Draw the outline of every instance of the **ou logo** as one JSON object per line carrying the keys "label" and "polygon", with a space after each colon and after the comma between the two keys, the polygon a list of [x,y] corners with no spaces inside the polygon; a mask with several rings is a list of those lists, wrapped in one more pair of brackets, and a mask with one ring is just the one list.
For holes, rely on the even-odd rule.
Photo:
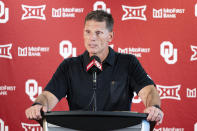
{"label": "ou logo", "polygon": [[2,119],[0,119],[0,131],[8,131],[8,125],[7,127]]}
{"label": "ou logo", "polygon": [[[160,46],[160,53],[161,55],[164,59],[167,64],[175,64],[177,61],[177,49],[175,48],[173,48],[173,44],[169,41],[164,41]],[[172,59],[170,58],[173,57]]]}
{"label": "ou logo", "polygon": [[[110,8],[106,8],[106,4],[102,1],[98,1],[94,3],[93,8],[94,12],[96,10],[103,10],[107,12],[108,13],[110,13]],[[100,5],[102,8],[99,8]]]}
{"label": "ou logo", "polygon": [[194,131],[197,131],[197,121],[194,126]]}
{"label": "ou logo", "polygon": [[29,95],[30,99],[34,102],[36,98],[34,97],[40,95],[42,92],[42,87],[40,87],[38,86],[38,82],[36,80],[32,79],[29,80],[28,79],[25,85],[26,89],[26,94]]}
{"label": "ou logo", "polygon": [[0,16],[1,18],[4,14],[5,16],[5,18],[4,19],[0,19],[0,23],[6,23],[8,21],[9,17],[9,9],[7,8],[5,8],[5,6],[3,2],[1,0],[0,2]]}
{"label": "ou logo", "polygon": [[132,103],[140,103],[141,101],[140,97],[137,96],[136,92],[134,92],[134,97],[133,95]]}
{"label": "ou logo", "polygon": [[59,52],[60,50],[60,54],[63,58],[67,58],[71,56],[76,57],[76,48],[72,48],[72,43],[71,42],[67,40],[64,40],[60,43]]}

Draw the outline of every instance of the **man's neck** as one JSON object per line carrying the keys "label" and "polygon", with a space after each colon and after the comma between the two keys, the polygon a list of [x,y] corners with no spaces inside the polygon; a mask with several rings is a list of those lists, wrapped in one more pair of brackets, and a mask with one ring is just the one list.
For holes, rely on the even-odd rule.
{"label": "man's neck", "polygon": [[102,52],[104,53],[94,54],[90,54],[90,57],[96,55],[94,56],[98,56],[100,59],[102,63],[107,57],[109,53],[109,48],[107,48],[106,51]]}

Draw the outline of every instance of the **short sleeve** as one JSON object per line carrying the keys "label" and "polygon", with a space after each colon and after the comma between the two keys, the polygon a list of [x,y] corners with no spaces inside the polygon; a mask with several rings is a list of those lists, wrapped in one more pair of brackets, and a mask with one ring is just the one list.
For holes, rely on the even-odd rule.
{"label": "short sleeve", "polygon": [[130,64],[130,75],[132,80],[130,81],[134,82],[131,84],[135,85],[134,87],[134,91],[138,94],[140,90],[146,86],[151,85],[155,85],[151,78],[149,77],[143,68],[139,61],[136,57],[132,55],[131,57]]}
{"label": "short sleeve", "polygon": [[55,95],[59,100],[59,101],[64,97],[66,96],[68,88],[68,78],[69,80],[68,71],[68,63],[65,59],[59,66],[56,71],[53,75],[51,79],[47,85],[44,90],[47,91],[48,91]]}

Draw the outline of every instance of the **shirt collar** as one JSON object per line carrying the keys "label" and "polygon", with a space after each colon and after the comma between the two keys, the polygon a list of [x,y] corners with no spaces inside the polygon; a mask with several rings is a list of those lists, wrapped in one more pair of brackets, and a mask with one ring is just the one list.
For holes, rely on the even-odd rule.
{"label": "shirt collar", "polygon": [[109,53],[107,57],[103,62],[103,64],[106,63],[110,64],[112,67],[114,65],[115,59],[115,52],[110,46],[109,48]]}
{"label": "shirt collar", "polygon": [[[104,65],[106,63],[112,66],[114,65],[115,59],[115,52],[110,46],[109,48],[109,53],[107,57],[103,62]],[[89,63],[90,63],[90,59],[88,51],[87,50],[82,54],[84,63],[83,66],[84,64],[84,69],[86,72],[86,68]]]}

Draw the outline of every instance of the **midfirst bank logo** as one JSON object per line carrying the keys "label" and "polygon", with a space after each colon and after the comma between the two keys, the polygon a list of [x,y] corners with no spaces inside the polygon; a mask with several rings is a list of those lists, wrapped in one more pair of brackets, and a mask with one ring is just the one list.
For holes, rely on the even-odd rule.
{"label": "midfirst bank logo", "polygon": [[179,92],[179,91],[181,87],[181,85],[169,86],[167,86],[157,85],[157,90],[159,91],[159,95],[161,99],[170,99],[177,100],[181,100],[181,98]]}
{"label": "midfirst bank logo", "polygon": [[187,88],[187,97],[190,98],[196,98],[196,88],[192,89]]}
{"label": "midfirst bank logo", "polygon": [[42,87],[40,86],[38,86],[38,82],[37,81],[33,79],[30,79],[26,81],[25,87],[26,93],[30,98],[32,102],[34,102],[37,96],[41,94],[42,92]]}
{"label": "midfirst bank logo", "polygon": [[192,46],[191,44],[191,50],[194,52],[190,59],[190,61],[192,61],[197,60],[197,46]]}
{"label": "midfirst bank logo", "polygon": [[108,13],[112,12],[110,10],[110,8],[107,8],[106,4],[102,1],[98,1],[94,3],[93,8],[94,12],[96,10],[103,10],[107,12]]}
{"label": "midfirst bank logo", "polygon": [[74,48],[72,47],[72,43],[71,42],[67,40],[62,40],[64,41],[60,42],[59,50],[60,54],[63,58],[74,57],[76,57],[76,48]]}
{"label": "midfirst bank logo", "polygon": [[24,127],[25,131],[43,131],[42,126],[41,128],[40,124],[33,124],[21,123],[23,129]]}
{"label": "midfirst bank logo", "polygon": [[8,126],[6,126],[4,122],[0,117],[0,131],[8,131]]}
{"label": "midfirst bank logo", "polygon": [[166,8],[158,9],[158,10],[153,8],[153,18],[176,18],[177,14],[181,14],[185,12],[185,9],[175,9],[177,8],[170,9]]}
{"label": "midfirst bank logo", "polygon": [[57,18],[72,18],[76,17],[77,14],[82,13],[83,13],[84,9],[85,8],[57,8],[59,9],[52,8],[52,17]]}
{"label": "midfirst bank logo", "polygon": [[[9,9],[7,8],[5,8],[5,6],[3,2],[1,0],[0,2],[0,23],[7,23],[9,18]],[[3,17],[5,18],[2,18]]]}
{"label": "midfirst bank logo", "polygon": [[125,12],[125,13],[122,17],[122,21],[127,20],[133,19],[146,21],[147,20],[145,14],[144,13],[146,9],[146,5],[142,6],[135,6],[137,7],[132,6],[128,6],[122,5],[123,12],[124,10]]}
{"label": "midfirst bank logo", "polygon": [[22,5],[22,9],[26,12],[22,15],[22,20],[31,19],[35,19],[46,20],[46,18],[43,12],[44,12],[46,5],[34,6]]}
{"label": "midfirst bank logo", "polygon": [[127,54],[131,54],[136,56],[137,57],[142,57],[144,53],[145,54],[150,53],[150,48],[143,48],[139,47],[137,48],[131,47],[133,48],[128,47],[130,48],[126,48],[122,49],[123,48],[118,48],[118,52],[120,53]]}
{"label": "midfirst bank logo", "polygon": [[152,131],[184,131],[184,128],[180,128],[172,127],[164,127],[160,128],[154,128],[154,130]]}
{"label": "midfirst bank logo", "polygon": [[[175,64],[177,61],[177,49],[175,48],[173,48],[173,44],[169,41],[164,41],[160,46],[160,54],[164,59],[167,64]],[[172,59],[170,58],[173,57]]]}
{"label": "midfirst bank logo", "polygon": [[12,59],[12,54],[11,56],[10,50],[12,46],[12,44],[9,44],[5,45],[0,45],[0,57],[5,58]]}
{"label": "midfirst bank logo", "polygon": [[18,47],[18,56],[41,56],[43,52],[44,53],[49,52],[50,48],[48,47],[35,47],[31,46],[33,47],[23,47],[25,48]]}
{"label": "midfirst bank logo", "polygon": [[8,95],[8,92],[12,92],[16,91],[16,86],[9,86],[5,85],[1,86],[0,84],[0,96],[4,96]]}

